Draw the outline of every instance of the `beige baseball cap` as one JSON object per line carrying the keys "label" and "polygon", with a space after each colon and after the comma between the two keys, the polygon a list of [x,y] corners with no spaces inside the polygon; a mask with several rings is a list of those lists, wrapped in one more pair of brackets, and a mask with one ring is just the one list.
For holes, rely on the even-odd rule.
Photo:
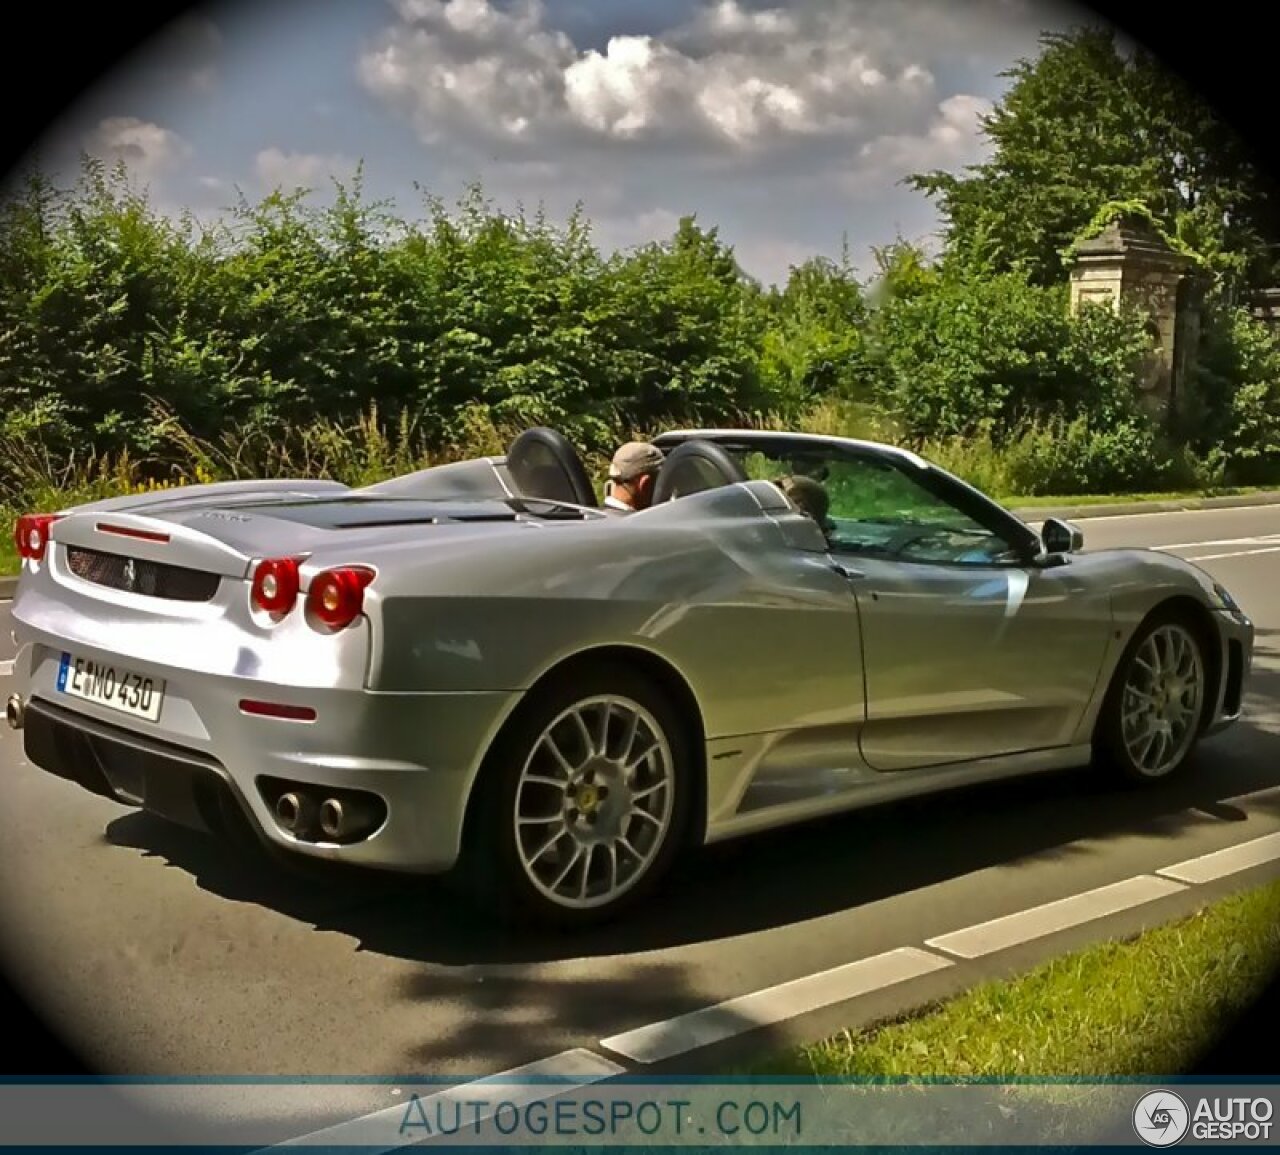
{"label": "beige baseball cap", "polygon": [[655,471],[661,466],[664,460],[664,453],[657,447],[645,441],[631,441],[620,447],[614,456],[609,471],[609,480],[617,482],[626,482]]}

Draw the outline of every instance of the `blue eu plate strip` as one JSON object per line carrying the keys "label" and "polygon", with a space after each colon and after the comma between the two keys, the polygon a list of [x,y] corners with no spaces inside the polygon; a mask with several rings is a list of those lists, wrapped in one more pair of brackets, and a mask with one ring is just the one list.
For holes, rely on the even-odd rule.
{"label": "blue eu plate strip", "polygon": [[68,653],[63,653],[60,664],[57,680],[57,690],[65,693],[70,663],[71,665],[71,655]]}

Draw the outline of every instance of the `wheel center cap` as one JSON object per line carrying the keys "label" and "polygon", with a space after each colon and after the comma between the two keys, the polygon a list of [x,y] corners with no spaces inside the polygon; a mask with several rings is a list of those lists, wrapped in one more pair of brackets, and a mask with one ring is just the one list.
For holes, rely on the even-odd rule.
{"label": "wheel center cap", "polygon": [[600,797],[598,788],[592,784],[582,783],[577,789],[575,800],[578,809],[584,813],[593,813],[599,805]]}

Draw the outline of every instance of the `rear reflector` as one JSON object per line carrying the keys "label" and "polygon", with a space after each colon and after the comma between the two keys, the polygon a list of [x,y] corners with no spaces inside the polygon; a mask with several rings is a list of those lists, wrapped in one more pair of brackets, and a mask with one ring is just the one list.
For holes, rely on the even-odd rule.
{"label": "rear reflector", "polygon": [[245,699],[239,702],[239,708],[242,713],[260,716],[303,721],[310,721],[315,719],[317,715],[315,708],[287,704]]}
{"label": "rear reflector", "polygon": [[113,525],[105,523],[97,523],[95,527],[98,532],[110,534],[142,540],[160,543],[169,543],[171,539],[169,534],[165,533],[144,530],[130,527]]}

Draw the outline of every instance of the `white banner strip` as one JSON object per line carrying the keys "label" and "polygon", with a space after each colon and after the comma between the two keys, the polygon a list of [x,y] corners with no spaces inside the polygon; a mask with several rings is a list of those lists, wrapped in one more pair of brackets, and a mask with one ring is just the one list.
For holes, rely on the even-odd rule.
{"label": "white banner strip", "polygon": [[[514,1072],[452,1087],[349,1083],[264,1083],[0,1084],[0,1151],[6,1146],[222,1147],[265,1148],[279,1145],[386,1152],[414,1145],[502,1149],[768,1146],[772,1147],[961,1146],[1193,1146],[1228,1141],[1235,1145],[1276,1146],[1273,1118],[1280,1082],[1239,1084],[1066,1082],[873,1084],[779,1080],[698,1081],[610,1076],[615,1066],[586,1051],[568,1053]],[[342,1121],[334,1117],[370,1095],[396,1096],[398,1104]]]}

